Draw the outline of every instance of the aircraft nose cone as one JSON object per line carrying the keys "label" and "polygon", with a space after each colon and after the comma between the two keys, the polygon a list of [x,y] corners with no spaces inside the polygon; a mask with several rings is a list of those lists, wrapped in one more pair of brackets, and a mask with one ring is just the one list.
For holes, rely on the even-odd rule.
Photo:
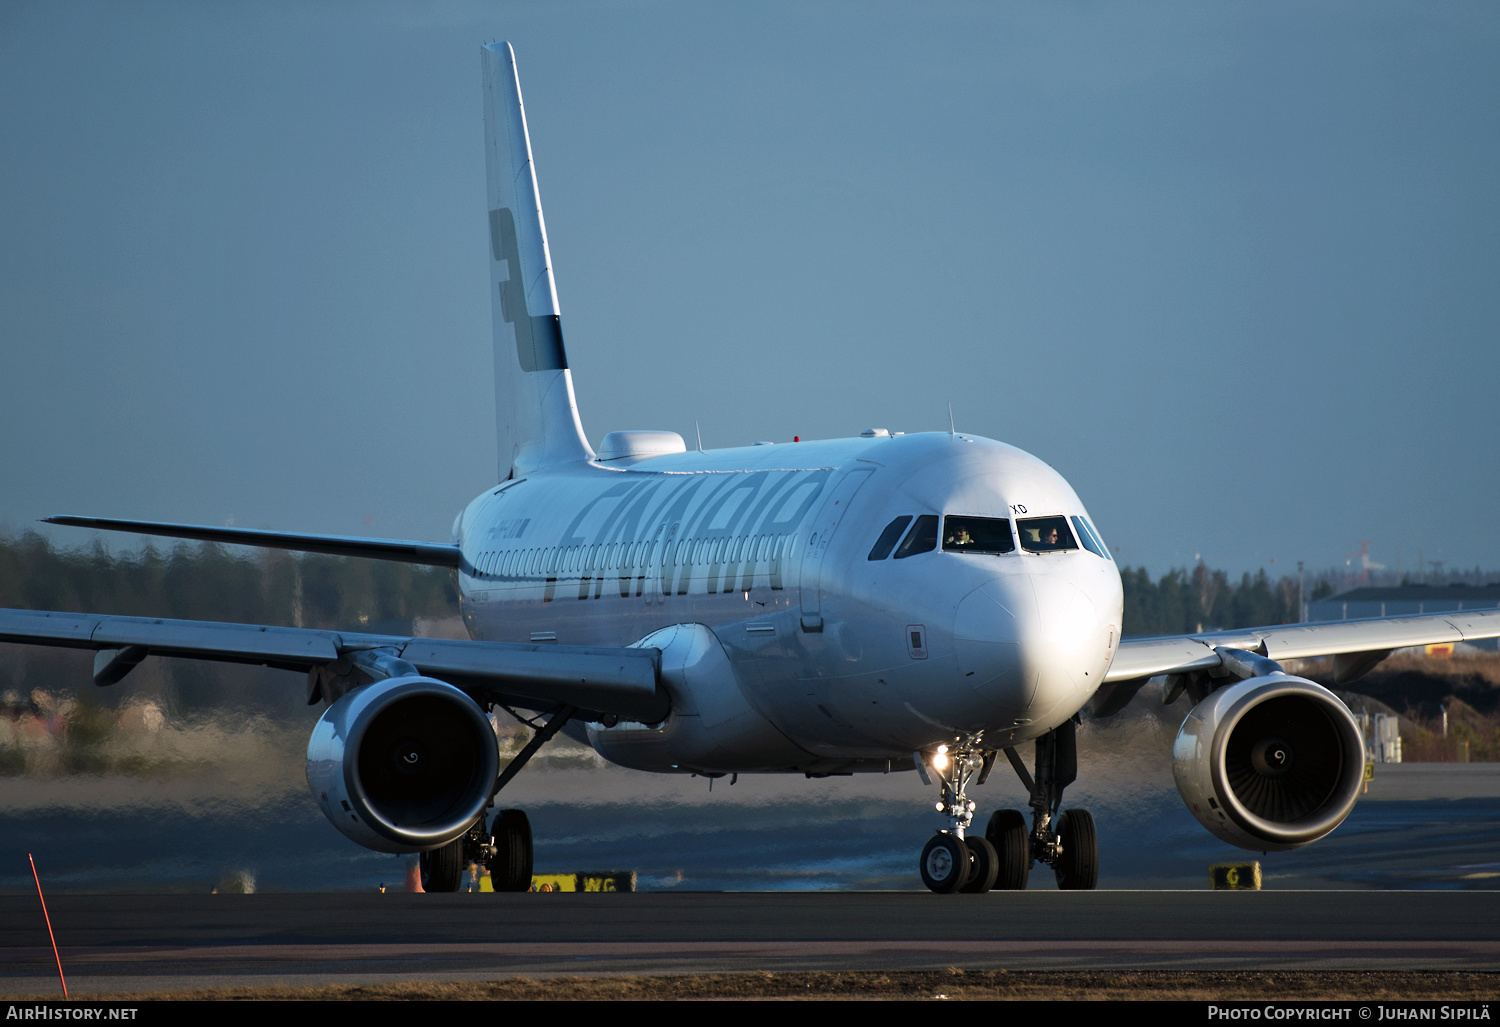
{"label": "aircraft nose cone", "polygon": [[1037,603],[1037,629],[1034,639],[1036,650],[1034,657],[1038,672],[1036,690],[1032,697],[1032,708],[1038,721],[1049,722],[1064,719],[1082,705],[1101,682],[1095,676],[1098,653],[1093,652],[1099,633],[1097,608],[1088,595],[1073,583],[1059,576],[1038,574],[1030,577]]}
{"label": "aircraft nose cone", "polygon": [[1079,588],[1063,578],[1045,575],[1019,575],[990,581],[966,595],[956,608],[954,642],[961,677],[971,685],[990,723],[1003,728],[1043,722],[1049,728],[1072,714],[1095,689],[1093,644],[1098,632],[1096,604]]}
{"label": "aircraft nose cone", "polygon": [[1021,589],[1015,590],[1009,582],[991,581],[969,593],[959,604],[955,615],[954,644],[961,676],[982,699],[987,709],[997,717],[1015,719],[1029,705],[1032,680],[1023,671],[1021,656],[1023,640],[1035,618],[1035,602],[1028,584],[1020,578]]}

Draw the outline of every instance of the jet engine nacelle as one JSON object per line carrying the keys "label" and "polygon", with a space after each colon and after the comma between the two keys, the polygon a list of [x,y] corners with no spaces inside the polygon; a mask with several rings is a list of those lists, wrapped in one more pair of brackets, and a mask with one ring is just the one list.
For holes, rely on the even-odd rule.
{"label": "jet engine nacelle", "polygon": [[314,728],[307,751],[307,781],[326,817],[345,835],[367,848],[390,853],[407,853],[433,849],[464,833],[485,809],[498,773],[498,750],[493,728],[481,708],[458,688],[433,678],[406,676],[378,681],[347,693],[328,708]]}
{"label": "jet engine nacelle", "polygon": [[1197,819],[1214,835],[1241,848],[1264,851],[1293,849],[1324,837],[1343,821],[1355,804],[1363,778],[1364,744],[1358,725],[1343,703],[1328,690],[1307,679],[1278,674],[1248,679],[1210,694],[1187,715],[1174,743],[1174,775],[1179,792]]}

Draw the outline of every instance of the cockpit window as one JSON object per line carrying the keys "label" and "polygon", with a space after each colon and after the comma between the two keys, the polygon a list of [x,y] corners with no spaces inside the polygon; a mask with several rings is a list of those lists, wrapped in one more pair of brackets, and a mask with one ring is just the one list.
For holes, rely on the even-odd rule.
{"label": "cockpit window", "polygon": [[1017,523],[1023,549],[1029,552],[1047,552],[1076,550],[1078,546],[1070,530],[1065,516],[1019,519]]}
{"label": "cockpit window", "polygon": [[908,533],[895,553],[895,559],[901,559],[936,549],[938,532],[938,517],[934,515],[922,515],[917,518],[916,522]]}
{"label": "cockpit window", "polygon": [[1097,539],[1090,526],[1082,517],[1072,516],[1072,521],[1078,537],[1084,547],[1102,558],[1108,559],[1101,542]]}
{"label": "cockpit window", "polygon": [[1108,546],[1103,540],[1096,527],[1086,518],[1082,518],[1084,526],[1088,529],[1089,534],[1098,542],[1107,559],[1113,562],[1113,558]]}
{"label": "cockpit window", "polygon": [[1012,552],[1015,547],[1009,521],[1004,519],[949,516],[944,519],[943,550],[987,554],[1000,554]]}
{"label": "cockpit window", "polygon": [[867,557],[869,561],[883,560],[888,556],[900,538],[903,531],[912,520],[911,515],[905,515],[896,518],[885,528]]}

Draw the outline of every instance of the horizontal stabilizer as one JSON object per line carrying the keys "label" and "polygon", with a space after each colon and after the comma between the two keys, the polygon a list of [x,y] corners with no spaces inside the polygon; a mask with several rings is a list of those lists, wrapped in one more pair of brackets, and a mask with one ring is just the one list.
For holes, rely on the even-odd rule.
{"label": "horizontal stabilizer", "polygon": [[461,566],[461,551],[457,545],[412,541],[274,531],[71,516],[54,516],[43,519],[46,523],[222,543],[376,559],[424,565],[457,568]]}

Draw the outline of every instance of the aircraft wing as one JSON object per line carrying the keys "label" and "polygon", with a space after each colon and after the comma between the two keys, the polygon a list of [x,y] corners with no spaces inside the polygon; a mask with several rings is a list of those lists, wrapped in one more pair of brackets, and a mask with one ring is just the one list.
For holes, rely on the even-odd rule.
{"label": "aircraft wing", "polygon": [[286,532],[277,531],[60,515],[42,519],[45,523],[243,545],[344,556],[353,556],[459,569],[462,561],[460,549],[457,545],[402,540]]}
{"label": "aircraft wing", "polygon": [[1274,660],[1334,656],[1336,682],[1342,684],[1356,680],[1396,649],[1416,645],[1469,641],[1500,636],[1500,609],[1444,612],[1411,616],[1303,623],[1163,637],[1122,640],[1095,701],[1095,713],[1104,717],[1122,708],[1150,676],[1209,672],[1225,665],[1220,650],[1248,651]]}
{"label": "aircraft wing", "polygon": [[533,709],[561,704],[651,723],[666,714],[666,698],[658,683],[659,652],[655,649],[536,645],[436,639],[243,624],[23,610],[0,610],[0,641],[96,650],[94,675],[97,685],[114,684],[148,655],[255,664],[300,671],[324,669],[335,675],[347,675],[361,653],[388,655],[413,666],[417,671],[497,701]]}

